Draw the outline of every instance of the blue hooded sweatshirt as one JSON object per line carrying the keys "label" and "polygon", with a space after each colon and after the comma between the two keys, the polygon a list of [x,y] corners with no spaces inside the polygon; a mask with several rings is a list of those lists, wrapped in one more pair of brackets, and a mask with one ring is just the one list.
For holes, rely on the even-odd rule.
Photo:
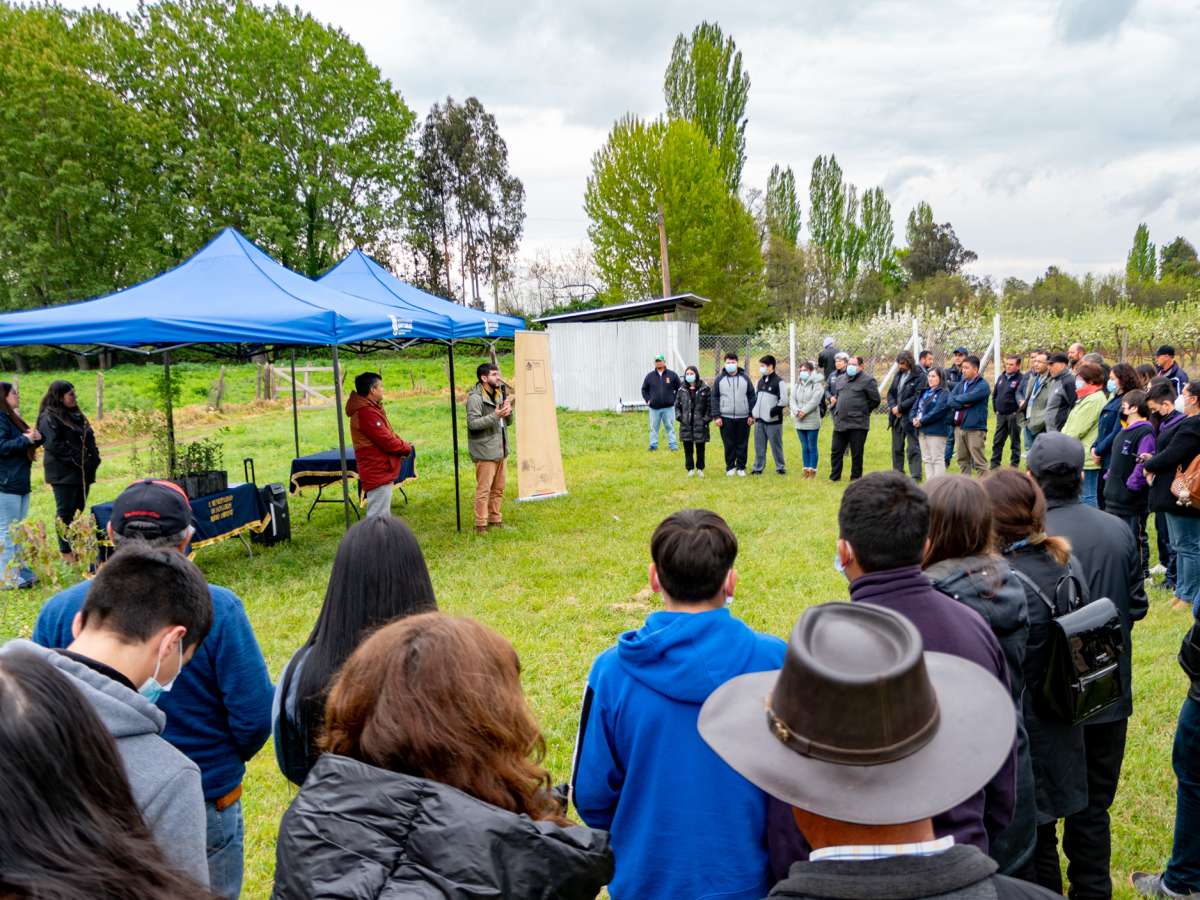
{"label": "blue hooded sweatshirt", "polygon": [[760,900],[771,888],[766,841],[766,795],[735,772],[704,743],[696,729],[700,708],[711,692],[726,681],[741,674],[781,668],[786,644],[777,637],[755,633],[724,608],[700,613],[654,612],[639,631],[622,633],[616,646],[599,655],[590,672],[581,718],[572,783],[572,799],[582,820],[591,827],[610,830],[617,871],[608,889],[613,900],[640,898],[708,898]]}

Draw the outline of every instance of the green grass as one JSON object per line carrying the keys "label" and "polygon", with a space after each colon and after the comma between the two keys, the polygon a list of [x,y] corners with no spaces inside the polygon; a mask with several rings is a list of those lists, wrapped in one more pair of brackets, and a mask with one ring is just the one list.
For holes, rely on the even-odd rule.
{"label": "green grass", "polygon": [[[724,515],[740,538],[739,587],[733,610],[755,628],[785,636],[806,605],[848,597],[846,582],[832,567],[840,485],[799,479],[799,444],[789,434],[784,445],[793,469],[788,477],[725,479],[721,470],[719,440],[710,446],[710,478],[685,479],[681,453],[646,453],[645,415],[560,413],[559,422],[569,496],[537,503],[517,504],[514,466],[504,513],[514,529],[478,538],[472,533],[469,500],[473,485],[460,412],[460,442],[463,447],[463,534],[456,533],[448,400],[443,361],[394,359],[370,360],[385,373],[390,418],[399,433],[419,446],[418,480],[406,485],[412,503],[395,507],[421,539],[442,610],[475,616],[512,640],[521,657],[525,690],[548,739],[547,765],[558,782],[568,777],[578,707],[590,663],[621,631],[637,627],[657,602],[645,586],[649,536],[662,517],[684,506],[706,506]],[[1119,898],[1133,896],[1125,884],[1130,869],[1161,867],[1170,851],[1174,803],[1170,750],[1177,712],[1188,686],[1174,659],[1189,617],[1171,611],[1165,592],[1154,590],[1150,616],[1134,630],[1135,704],[1122,783],[1114,808],[1113,872]],[[233,588],[244,600],[273,676],[307,635],[320,604],[343,521],[337,506],[318,507],[310,523],[303,520],[311,495],[292,499],[293,541],[275,548],[256,548],[252,563],[236,541],[200,551],[197,561],[211,581]],[[291,410],[281,404],[253,405],[253,368],[229,367],[226,376],[231,398],[242,405],[222,416],[187,409],[181,417],[183,438],[194,439],[224,424],[227,466],[234,476],[244,455],[256,458],[259,482],[286,481],[293,452]],[[251,762],[246,790],[246,898],[269,896],[278,822],[295,792],[278,771],[269,745]],[[130,465],[131,440],[113,415],[100,440],[105,459],[92,501],[108,500],[138,474]],[[106,406],[149,405],[156,368],[128,366],[106,373]],[[0,593],[0,639],[28,635],[47,591]],[[300,410],[302,452],[336,447],[334,410]],[[181,366],[185,403],[202,402],[217,366]],[[868,441],[868,472],[889,465],[888,433],[879,420]],[[50,373],[23,376],[24,409],[31,417]],[[32,517],[50,519],[54,505],[36,466]],[[84,408],[91,411],[94,373],[73,373]],[[823,428],[821,446],[823,473],[828,456],[829,430]],[[477,360],[462,359],[459,372],[472,372]]]}

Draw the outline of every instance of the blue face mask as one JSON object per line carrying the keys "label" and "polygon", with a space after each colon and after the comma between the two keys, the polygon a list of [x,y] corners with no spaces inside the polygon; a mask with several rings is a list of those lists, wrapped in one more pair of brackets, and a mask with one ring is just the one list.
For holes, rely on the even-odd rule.
{"label": "blue face mask", "polygon": [[731,375],[736,374],[738,367],[736,363],[730,362],[724,365],[724,368],[727,373]]}
{"label": "blue face mask", "polygon": [[847,374],[851,377],[857,375],[859,370],[857,365],[849,364],[846,368]]}
{"label": "blue face mask", "polygon": [[139,689],[139,693],[151,703],[156,703],[163,693],[170,692],[182,668],[183,663],[182,654],[182,639],[179,643],[179,669],[174,677],[165,684],[160,684],[157,679],[161,663],[161,659],[156,662],[154,674],[143,683]]}
{"label": "blue face mask", "polygon": [[844,566],[840,559],[840,555],[835,551],[835,553],[833,565],[835,570],[840,574],[844,574],[845,570]]}
{"label": "blue face mask", "polygon": [[801,371],[799,374],[799,380],[802,382],[806,382],[810,381],[811,377],[811,373],[807,371]]}
{"label": "blue face mask", "polygon": [[1116,393],[1118,386],[1117,382],[1113,379],[1110,378],[1107,382],[1106,386],[1107,392],[1111,394]]}
{"label": "blue face mask", "polygon": [[685,374],[685,381],[690,384],[696,382],[696,375],[690,372]]}

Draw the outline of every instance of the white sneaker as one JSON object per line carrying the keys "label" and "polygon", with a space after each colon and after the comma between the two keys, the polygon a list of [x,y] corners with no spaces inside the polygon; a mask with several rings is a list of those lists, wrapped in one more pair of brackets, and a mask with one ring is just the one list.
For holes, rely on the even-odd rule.
{"label": "white sneaker", "polygon": [[687,477],[694,477],[696,473],[696,470],[692,469],[691,469],[687,471]]}
{"label": "white sneaker", "polygon": [[736,470],[731,468],[726,471],[726,475],[727,477],[731,477],[737,474]]}
{"label": "white sneaker", "polygon": [[705,475],[704,470],[696,469],[698,470],[694,470],[697,477],[703,478]]}
{"label": "white sneaker", "polygon": [[740,477],[746,477],[747,473],[744,469],[740,469],[738,470],[737,471],[737,476]]}

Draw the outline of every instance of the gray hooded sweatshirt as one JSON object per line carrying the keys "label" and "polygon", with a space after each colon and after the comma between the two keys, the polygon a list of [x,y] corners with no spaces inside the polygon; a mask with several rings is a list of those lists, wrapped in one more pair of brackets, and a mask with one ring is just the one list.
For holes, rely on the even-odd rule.
{"label": "gray hooded sweatshirt", "polygon": [[41,657],[66,674],[90,703],[115,740],[129,779],[134,801],[169,862],[203,885],[209,884],[206,850],[206,817],[199,768],[160,736],[165,724],[165,714],[138,693],[102,674],[57,652],[17,638],[0,647],[0,655],[22,650]]}

